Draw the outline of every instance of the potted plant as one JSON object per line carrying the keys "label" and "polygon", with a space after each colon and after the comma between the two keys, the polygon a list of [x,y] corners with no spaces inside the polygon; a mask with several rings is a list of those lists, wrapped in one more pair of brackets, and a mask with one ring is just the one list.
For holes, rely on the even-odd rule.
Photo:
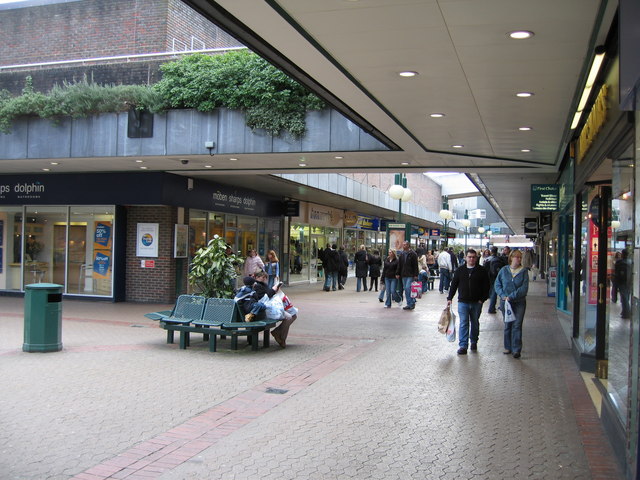
{"label": "potted plant", "polygon": [[243,264],[243,259],[237,257],[223,239],[215,235],[207,245],[199,249],[193,258],[188,276],[189,283],[201,294],[206,297],[221,298],[234,298],[236,282],[239,266]]}

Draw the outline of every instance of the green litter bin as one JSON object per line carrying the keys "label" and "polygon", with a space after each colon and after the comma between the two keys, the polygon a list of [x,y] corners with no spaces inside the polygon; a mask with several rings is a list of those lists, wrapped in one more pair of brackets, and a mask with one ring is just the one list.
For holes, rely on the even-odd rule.
{"label": "green litter bin", "polygon": [[48,283],[38,283],[25,286],[24,317],[24,335],[23,352],[47,352],[60,351],[62,347],[61,337],[62,297],[63,285]]}

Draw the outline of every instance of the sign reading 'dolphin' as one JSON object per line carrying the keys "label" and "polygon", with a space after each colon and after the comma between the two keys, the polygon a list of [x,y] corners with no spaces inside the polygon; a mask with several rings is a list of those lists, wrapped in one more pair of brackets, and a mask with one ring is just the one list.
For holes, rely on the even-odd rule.
{"label": "sign reading 'dolphin'", "polygon": [[531,211],[557,211],[559,207],[559,185],[555,184],[531,184]]}

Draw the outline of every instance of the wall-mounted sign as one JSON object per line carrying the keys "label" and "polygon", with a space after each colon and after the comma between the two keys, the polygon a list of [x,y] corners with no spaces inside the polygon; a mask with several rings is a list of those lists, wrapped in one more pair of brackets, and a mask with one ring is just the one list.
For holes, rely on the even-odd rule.
{"label": "wall-mounted sign", "polygon": [[155,260],[141,260],[141,268],[155,268]]}
{"label": "wall-mounted sign", "polygon": [[137,239],[136,256],[141,257],[158,257],[159,231],[159,223],[137,223]]}
{"label": "wall-mounted sign", "polygon": [[531,211],[557,211],[559,206],[559,184],[531,184]]}
{"label": "wall-mounted sign", "polygon": [[440,229],[430,229],[429,232],[429,237],[440,237]]}

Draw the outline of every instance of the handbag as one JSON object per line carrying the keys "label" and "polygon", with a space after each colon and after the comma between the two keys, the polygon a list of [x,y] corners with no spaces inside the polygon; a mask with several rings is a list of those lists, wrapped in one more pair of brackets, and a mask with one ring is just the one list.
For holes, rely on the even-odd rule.
{"label": "handbag", "polygon": [[411,298],[421,298],[422,292],[422,282],[418,281],[413,281],[410,286],[410,294]]}
{"label": "handbag", "polygon": [[516,318],[511,305],[509,301],[505,300],[504,307],[504,323],[508,323],[512,322],[516,320]]}

